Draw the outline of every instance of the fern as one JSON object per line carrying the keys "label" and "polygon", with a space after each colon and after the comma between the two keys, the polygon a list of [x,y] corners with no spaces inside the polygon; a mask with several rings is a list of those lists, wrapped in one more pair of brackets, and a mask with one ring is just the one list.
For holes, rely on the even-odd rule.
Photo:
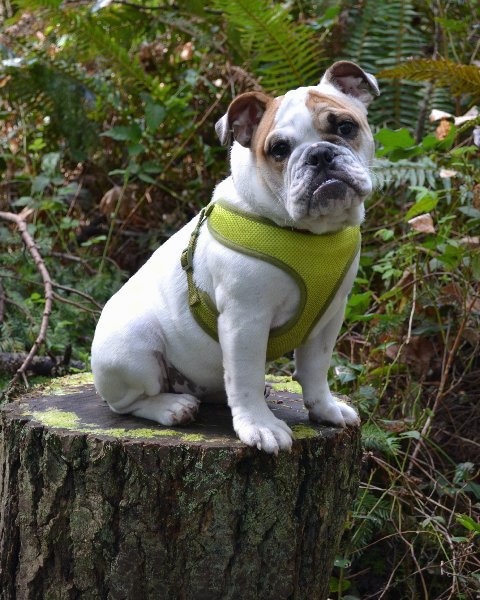
{"label": "fern", "polygon": [[21,104],[26,114],[33,114],[41,104],[43,117],[50,116],[50,124],[48,128],[50,135],[65,141],[71,158],[77,162],[85,159],[97,138],[97,127],[90,119],[88,115],[88,99],[91,94],[86,86],[79,82],[78,77],[72,79],[67,72],[63,73],[56,68],[59,64],[45,63],[40,60],[31,59],[20,68],[11,68],[7,70],[11,79],[3,90],[3,95],[9,100],[11,105]]}
{"label": "fern", "polygon": [[76,38],[82,37],[84,42],[88,43],[94,51],[101,54],[103,59],[109,66],[113,74],[118,73],[121,77],[122,84],[130,88],[132,92],[138,92],[142,90],[150,90],[153,86],[153,80],[143,69],[138,60],[137,56],[133,56],[120,44],[118,36],[112,36],[111,32],[101,22],[91,17],[82,21],[76,33]]}
{"label": "fern", "polygon": [[381,77],[390,78],[401,78],[413,81],[434,81],[440,85],[449,87],[454,95],[472,94],[474,100],[480,100],[480,69],[475,65],[463,65],[450,60],[416,59],[407,62],[394,67],[385,69],[377,74]]}
{"label": "fern", "polygon": [[349,550],[358,557],[378,532],[384,532],[386,525],[390,518],[391,512],[391,505],[383,496],[377,497],[371,492],[364,490],[358,496],[355,501],[352,515],[354,526],[354,531],[349,541],[350,546]]}
{"label": "fern", "polygon": [[[345,58],[356,61],[369,71],[381,77],[385,70],[412,56],[420,56],[429,41],[423,33],[421,28],[417,23],[422,17],[411,0],[391,0],[382,4],[375,0],[366,0],[360,9],[350,9],[349,14],[352,25],[349,29],[349,37],[345,46]],[[427,89],[425,85],[404,80],[380,81],[381,96],[376,100],[369,119],[374,125],[393,128],[404,127],[417,131],[419,128],[418,119],[425,120],[426,115],[423,106]]]}
{"label": "fern", "polygon": [[[120,90],[125,89],[125,93],[135,93],[152,87],[154,81],[143,69],[136,54],[130,51],[133,41],[148,21],[144,16],[145,23],[140,18],[141,14],[137,10],[132,16],[114,11],[104,11],[93,15],[86,9],[80,10],[76,7],[65,6],[58,0],[35,0],[34,5],[45,22],[54,22],[55,26],[51,31],[52,35],[64,36],[60,54],[58,52],[52,61],[56,62],[61,59],[75,63],[93,61],[105,64],[112,78],[121,81]],[[26,50],[38,59],[46,60],[43,51],[35,46],[21,49],[24,55]],[[19,0],[19,5],[28,10],[32,3],[28,0]]]}
{"label": "fern", "polygon": [[382,429],[378,426],[372,423],[366,423],[362,428],[362,437],[363,445],[366,450],[374,450],[379,451],[386,455],[392,456],[396,455],[399,449],[399,441],[396,436]]}
{"label": "fern", "polygon": [[251,58],[253,70],[259,74],[264,90],[274,93],[282,93],[291,88],[311,84],[318,81],[321,56],[319,40],[313,30],[302,24],[294,23],[285,6],[278,4],[273,5],[267,0],[214,0],[214,8],[223,12],[231,27],[235,28],[239,33],[244,57]]}
{"label": "fern", "polygon": [[414,160],[403,159],[393,162],[387,159],[376,159],[372,171],[375,187],[382,189],[392,186],[396,187],[405,186],[411,187],[428,185],[433,188],[436,184],[436,178],[438,171],[438,166],[429,158],[425,156]]}

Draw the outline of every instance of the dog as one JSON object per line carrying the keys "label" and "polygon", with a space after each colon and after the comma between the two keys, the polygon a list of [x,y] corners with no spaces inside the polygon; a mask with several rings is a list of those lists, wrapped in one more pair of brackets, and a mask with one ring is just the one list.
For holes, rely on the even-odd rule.
{"label": "dog", "polygon": [[295,368],[294,377],[301,384],[304,403],[311,420],[341,427],[360,424],[356,410],[333,397],[326,379],[334,346],[342,323],[347,298],[356,275],[359,259],[360,225],[364,218],[364,200],[373,189],[369,169],[375,148],[367,117],[367,106],[379,90],[375,77],[349,61],[338,61],[328,68],[317,86],[301,87],[274,98],[256,90],[236,96],[215,128],[223,145],[233,143],[230,154],[231,174],[215,187],[211,204],[161,246],[106,304],[98,321],[92,345],[91,363],[96,389],[114,412],[153,420],[165,426],[178,426],[194,421],[201,400],[225,397],[231,410],[234,431],[243,443],[272,454],[292,448],[292,433],[287,424],[273,415],[264,399],[266,359],[294,349]]}

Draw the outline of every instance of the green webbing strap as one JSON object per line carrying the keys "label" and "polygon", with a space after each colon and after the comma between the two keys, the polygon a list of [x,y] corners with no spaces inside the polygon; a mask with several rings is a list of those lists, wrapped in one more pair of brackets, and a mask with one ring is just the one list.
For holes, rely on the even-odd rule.
{"label": "green webbing strap", "polygon": [[274,264],[289,274],[297,283],[300,293],[300,301],[297,311],[287,323],[270,331],[267,353],[267,359],[276,358],[297,347],[304,342],[331,302],[359,250],[360,244],[360,227],[349,227],[339,232],[316,235],[306,232],[281,227],[270,221],[243,212],[219,202],[208,206],[201,212],[197,225],[192,233],[189,243],[182,255],[182,265],[187,274],[189,302],[192,313],[199,324],[211,337],[218,340],[217,323],[218,313],[209,295],[197,288],[193,280],[193,255],[202,224],[208,219],[209,232],[222,244],[234,250]]}
{"label": "green webbing strap", "polygon": [[188,300],[191,312],[199,325],[213,338],[218,341],[217,321],[218,313],[208,294],[199,289],[195,284],[193,276],[193,258],[201,228],[203,224],[214,208],[214,204],[211,203],[201,210],[198,221],[191,235],[187,246],[182,253],[181,258],[181,265],[186,273],[188,290]]}

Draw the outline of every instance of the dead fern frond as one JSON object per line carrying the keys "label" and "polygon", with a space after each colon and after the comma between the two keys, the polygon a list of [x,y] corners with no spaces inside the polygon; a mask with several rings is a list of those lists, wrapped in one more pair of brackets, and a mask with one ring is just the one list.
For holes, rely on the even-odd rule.
{"label": "dead fern frond", "polygon": [[480,100],[480,67],[473,65],[460,64],[450,60],[443,59],[439,60],[429,59],[413,59],[392,68],[386,69],[377,73],[378,77],[386,78],[403,79],[414,81],[433,81],[440,85],[449,87],[453,94],[459,96],[465,94],[471,95],[474,101]]}

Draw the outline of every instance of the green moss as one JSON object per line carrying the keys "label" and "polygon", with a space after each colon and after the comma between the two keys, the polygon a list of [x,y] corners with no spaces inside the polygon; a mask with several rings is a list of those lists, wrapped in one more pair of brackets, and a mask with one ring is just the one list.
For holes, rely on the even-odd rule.
{"label": "green moss", "polygon": [[294,434],[295,439],[299,440],[301,439],[305,439],[317,437],[319,433],[316,429],[310,426],[303,424],[298,424],[291,427]]}
{"label": "green moss", "polygon": [[177,437],[186,442],[199,442],[204,440],[205,436],[201,434],[191,434],[171,429],[149,428],[130,429],[120,428],[99,428],[94,424],[82,423],[79,417],[74,413],[55,408],[50,408],[44,411],[35,411],[31,413],[24,413],[30,416],[35,420],[52,429],[68,429],[89,434],[94,434],[120,438],[149,439],[167,437]]}
{"label": "green moss", "polygon": [[54,379],[50,379],[48,385],[38,385],[39,389],[45,394],[58,395],[66,395],[72,392],[76,388],[85,385],[93,384],[93,375],[89,372],[84,372]]}
{"label": "green moss", "polygon": [[182,434],[182,438],[184,441],[193,442],[199,442],[205,439],[205,436],[201,434]]}
{"label": "green moss", "polygon": [[48,427],[55,428],[76,429],[80,424],[80,419],[75,413],[53,408],[51,408],[44,411],[36,411],[30,414],[34,419],[42,423]]}
{"label": "green moss", "polygon": [[267,383],[276,391],[286,391],[298,394],[302,394],[302,389],[300,384],[296,381],[292,380],[292,376],[284,376],[268,375],[266,378]]}

